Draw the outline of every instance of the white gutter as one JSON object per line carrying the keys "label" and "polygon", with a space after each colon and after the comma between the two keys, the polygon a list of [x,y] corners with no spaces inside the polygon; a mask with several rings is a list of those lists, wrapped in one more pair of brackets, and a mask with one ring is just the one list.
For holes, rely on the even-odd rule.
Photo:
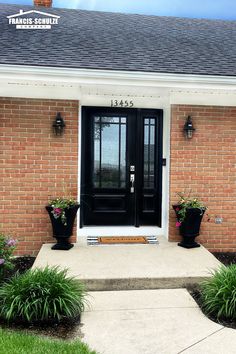
{"label": "white gutter", "polygon": [[236,77],[225,76],[201,75],[175,74],[144,72],[121,71],[86,69],[77,69],[50,67],[46,67],[14,65],[10,65],[0,64],[0,80],[15,82],[25,81],[32,81],[52,83],[65,83],[75,85],[85,85],[98,84],[105,85],[110,84],[130,86],[141,86],[158,87],[181,88],[216,89],[236,90]]}

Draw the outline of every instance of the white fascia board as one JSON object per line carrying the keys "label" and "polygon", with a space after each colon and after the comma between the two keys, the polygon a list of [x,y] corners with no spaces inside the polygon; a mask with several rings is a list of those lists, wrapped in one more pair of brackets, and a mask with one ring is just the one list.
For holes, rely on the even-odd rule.
{"label": "white fascia board", "polygon": [[230,90],[236,90],[236,77],[225,76],[173,74],[146,72],[117,71],[109,70],[81,69],[60,68],[52,67],[43,67],[0,64],[0,79],[15,81],[38,81],[50,83],[68,83],[76,85],[88,85],[95,84],[112,85],[135,86],[139,85],[141,87],[167,87],[171,89],[184,88]]}

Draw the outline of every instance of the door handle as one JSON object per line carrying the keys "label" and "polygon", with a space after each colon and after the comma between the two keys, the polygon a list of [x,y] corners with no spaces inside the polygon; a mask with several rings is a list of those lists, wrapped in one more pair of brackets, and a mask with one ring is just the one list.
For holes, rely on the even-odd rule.
{"label": "door handle", "polygon": [[134,174],[130,174],[130,180],[131,184],[130,193],[134,193],[134,187],[135,179],[135,175]]}

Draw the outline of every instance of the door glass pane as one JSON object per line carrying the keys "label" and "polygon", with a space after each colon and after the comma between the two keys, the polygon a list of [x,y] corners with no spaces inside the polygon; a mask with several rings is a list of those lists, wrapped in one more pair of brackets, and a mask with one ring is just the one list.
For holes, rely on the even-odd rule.
{"label": "door glass pane", "polygon": [[114,124],[108,125],[102,124],[101,129],[102,129],[101,156],[101,187],[107,188],[114,187],[118,187],[119,175],[119,124]]}
{"label": "door glass pane", "polygon": [[101,117],[102,124],[103,123],[119,123],[119,117]]}
{"label": "door glass pane", "polygon": [[155,177],[155,133],[156,129],[155,124],[155,119],[151,118],[145,118],[144,121],[144,177],[144,188],[154,188],[155,186],[155,180],[154,175]]}
{"label": "door glass pane", "polygon": [[[125,188],[126,184],[126,125],[122,124],[121,125],[121,130],[120,149],[120,186],[121,188]],[[124,119],[123,117],[122,119]]]}
{"label": "door glass pane", "polygon": [[94,118],[94,172],[93,185],[97,188],[125,188],[126,172],[126,117],[119,117],[101,117],[98,123]]}
{"label": "door glass pane", "polygon": [[[99,187],[100,183],[100,122],[94,124],[94,187]],[[97,116],[95,119],[95,122],[97,122]]]}

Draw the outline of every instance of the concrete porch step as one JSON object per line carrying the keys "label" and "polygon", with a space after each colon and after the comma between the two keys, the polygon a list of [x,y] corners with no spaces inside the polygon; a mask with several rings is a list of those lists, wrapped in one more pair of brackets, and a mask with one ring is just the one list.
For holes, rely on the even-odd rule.
{"label": "concrete porch step", "polygon": [[85,237],[81,237],[78,243],[69,251],[65,251],[51,250],[52,244],[44,244],[39,253],[33,267],[44,267],[48,265],[52,266],[57,265],[68,269],[68,274],[82,281],[86,286],[89,291],[130,290],[157,289],[164,288],[181,288],[189,284],[197,283],[210,276],[210,271],[219,267],[220,263],[216,260],[214,256],[203,247],[192,249],[186,249],[178,247],[176,243],[169,242],[163,237],[158,237],[159,244],[149,245],[134,244],[128,245],[104,245],[88,246]]}

